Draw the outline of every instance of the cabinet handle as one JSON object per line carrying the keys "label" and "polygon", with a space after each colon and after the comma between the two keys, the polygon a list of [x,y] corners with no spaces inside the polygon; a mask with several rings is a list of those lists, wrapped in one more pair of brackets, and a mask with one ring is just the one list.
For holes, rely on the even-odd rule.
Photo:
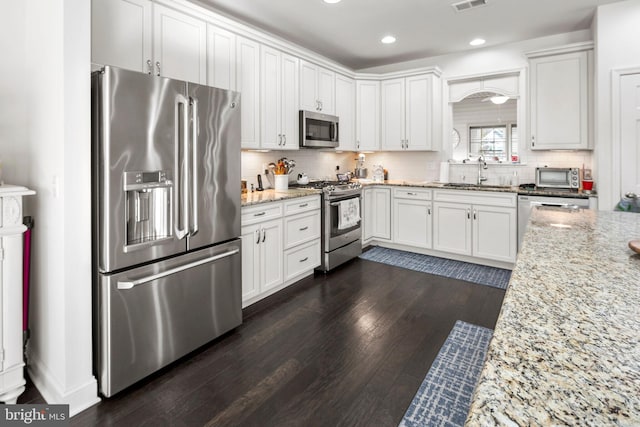
{"label": "cabinet handle", "polygon": [[160,62],[158,61],[155,63],[157,71],[157,76],[160,76]]}
{"label": "cabinet handle", "polygon": [[477,218],[476,211],[474,208],[473,215],[473,219],[476,220]]}
{"label": "cabinet handle", "polygon": [[467,209],[467,218],[470,219],[470,209]]}
{"label": "cabinet handle", "polygon": [[308,205],[308,203],[303,203],[305,204],[300,204],[299,207],[302,208],[307,207]]}
{"label": "cabinet handle", "polygon": [[360,142],[358,139],[357,143],[357,147],[359,150],[360,146]]}
{"label": "cabinet handle", "polygon": [[306,257],[304,258],[300,260],[298,261],[300,262],[304,262],[308,260],[308,257]]}
{"label": "cabinet handle", "polygon": [[278,134],[278,145],[281,146],[282,144],[282,134]]}
{"label": "cabinet handle", "polygon": [[257,213],[254,214],[254,217],[264,216],[267,213],[264,211]]}
{"label": "cabinet handle", "polygon": [[405,149],[408,149],[409,142],[407,138],[405,141]]}
{"label": "cabinet handle", "polygon": [[148,74],[151,75],[153,71],[153,65],[151,60],[149,59],[146,61],[148,70]]}
{"label": "cabinet handle", "polygon": [[407,192],[406,194],[410,196],[417,196],[418,194],[414,192]]}
{"label": "cabinet handle", "polygon": [[259,244],[260,242],[260,230],[258,229],[254,232],[258,235],[257,236],[256,244]]}
{"label": "cabinet handle", "polygon": [[531,141],[532,147],[535,146],[535,137],[533,134],[531,137]]}
{"label": "cabinet handle", "polygon": [[308,229],[310,227],[306,226],[301,228],[300,227],[299,231],[304,231]]}
{"label": "cabinet handle", "polygon": [[324,110],[323,109],[323,102],[321,101],[319,101],[320,111]]}
{"label": "cabinet handle", "polygon": [[262,236],[262,241],[264,244],[266,237],[266,230],[264,229],[262,229],[263,237]]}
{"label": "cabinet handle", "polygon": [[282,134],[283,142],[283,146],[286,146],[286,142],[287,142],[286,138],[286,134]]}
{"label": "cabinet handle", "polygon": [[431,215],[431,210],[432,209],[428,208],[428,215]]}

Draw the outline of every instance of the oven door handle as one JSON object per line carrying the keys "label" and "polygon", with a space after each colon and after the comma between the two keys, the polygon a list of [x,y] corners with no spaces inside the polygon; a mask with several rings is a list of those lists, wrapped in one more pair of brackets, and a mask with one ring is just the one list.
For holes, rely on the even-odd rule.
{"label": "oven door handle", "polygon": [[[330,206],[334,207],[338,207],[340,204],[340,202],[332,202],[331,201]],[[359,200],[359,197],[355,197],[353,198],[358,198]],[[346,199],[344,200],[348,200],[350,199]]]}

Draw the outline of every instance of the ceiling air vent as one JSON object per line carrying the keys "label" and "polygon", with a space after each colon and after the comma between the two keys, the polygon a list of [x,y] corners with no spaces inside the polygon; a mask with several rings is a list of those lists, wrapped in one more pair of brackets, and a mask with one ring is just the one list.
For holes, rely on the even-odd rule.
{"label": "ceiling air vent", "polygon": [[465,0],[452,4],[452,7],[458,12],[459,12],[471,9],[477,7],[483,6],[487,4],[487,0]]}

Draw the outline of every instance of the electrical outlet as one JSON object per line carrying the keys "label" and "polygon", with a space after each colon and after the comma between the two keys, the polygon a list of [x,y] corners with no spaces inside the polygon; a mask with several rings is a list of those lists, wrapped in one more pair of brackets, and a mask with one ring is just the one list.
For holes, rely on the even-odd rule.
{"label": "electrical outlet", "polygon": [[339,171],[340,170],[340,166],[338,165],[336,165],[336,171]]}

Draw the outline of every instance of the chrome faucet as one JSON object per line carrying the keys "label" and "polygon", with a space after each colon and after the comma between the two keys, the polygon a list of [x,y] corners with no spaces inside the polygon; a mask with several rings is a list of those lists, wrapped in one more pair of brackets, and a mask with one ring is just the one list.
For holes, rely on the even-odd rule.
{"label": "chrome faucet", "polygon": [[483,169],[487,170],[487,164],[483,155],[481,155],[478,159],[478,174],[477,185],[481,185],[484,180],[485,182],[488,178],[487,177],[482,175],[482,171]]}

